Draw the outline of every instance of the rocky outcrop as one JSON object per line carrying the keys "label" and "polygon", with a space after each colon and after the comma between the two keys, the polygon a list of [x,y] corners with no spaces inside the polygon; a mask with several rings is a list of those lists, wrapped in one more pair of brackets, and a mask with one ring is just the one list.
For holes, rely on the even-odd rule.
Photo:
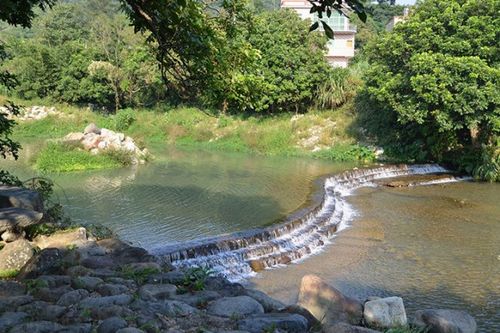
{"label": "rocky outcrop", "polygon": [[320,278],[314,275],[307,275],[302,278],[299,294],[298,304],[309,311],[317,319],[325,326],[332,326],[338,322],[344,322],[356,325],[361,323],[363,314],[362,304],[358,301],[345,296],[339,291],[326,283]]}
{"label": "rocky outcrop", "polygon": [[[9,243],[23,238],[25,235],[24,229],[30,226],[41,222],[43,215],[43,203],[39,194],[35,191],[19,187],[9,186],[0,186],[0,237],[2,241]],[[0,257],[3,255],[0,251]]]}
{"label": "rocky outcrop", "polygon": [[0,112],[6,113],[8,117],[14,119],[23,121],[36,120],[40,120],[45,118],[49,116],[59,116],[63,115],[62,113],[57,111],[55,107],[37,106],[25,107],[20,110],[20,114],[16,116],[13,115],[8,108],[1,106],[0,108]]}
{"label": "rocky outcrop", "polygon": [[417,311],[415,314],[414,324],[418,327],[425,329],[430,333],[475,333],[477,329],[477,324],[473,317],[464,311],[443,309],[429,309]]}
{"label": "rocky outcrop", "polygon": [[364,310],[363,314],[365,322],[368,326],[378,328],[384,328],[384,329],[404,326],[407,325],[407,318],[402,298],[398,297],[390,297],[386,298],[382,298],[368,301],[364,304]]}
{"label": "rocky outcrop", "polygon": [[39,212],[43,212],[43,202],[38,192],[34,191],[24,188],[20,187],[0,185],[0,209],[13,207],[16,208],[20,208]]}
{"label": "rocky outcrop", "polygon": [[83,133],[79,132],[68,133],[62,140],[62,142],[73,145],[77,145],[93,154],[98,154],[107,151],[116,151],[121,152],[130,156],[130,161],[132,164],[145,163],[145,161],[149,155],[148,149],[142,149],[138,147],[132,138],[121,133],[115,132],[111,130],[97,127],[93,122],[84,129]]}

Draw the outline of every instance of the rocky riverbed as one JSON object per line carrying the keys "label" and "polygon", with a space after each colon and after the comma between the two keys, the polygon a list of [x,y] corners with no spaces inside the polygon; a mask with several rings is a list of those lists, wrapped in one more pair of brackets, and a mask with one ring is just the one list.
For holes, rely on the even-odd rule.
{"label": "rocky riverbed", "polygon": [[[15,278],[0,280],[0,332],[99,332],[245,332],[297,332],[322,331],[327,333],[342,332],[374,333],[396,327],[405,327],[409,323],[402,298],[396,296],[385,298],[371,297],[363,302],[346,296],[314,275],[306,275],[302,280],[297,304],[284,304],[257,290],[249,289],[240,284],[232,283],[220,276],[213,276],[208,269],[196,268],[180,271],[141,248],[131,246],[115,238],[98,240],[81,227],[58,231],[50,235],[27,239],[23,237],[22,226],[17,224],[18,238],[6,240],[0,254],[0,264],[9,263],[12,268],[19,269]],[[431,327],[431,332],[476,332],[475,320],[465,312],[450,310],[425,310],[417,312],[410,322],[417,327]],[[24,191],[23,200],[15,200],[11,190],[7,199],[2,199],[3,206],[0,210],[0,225],[7,221],[2,211],[31,203],[31,209],[38,202],[36,194]],[[4,198],[8,189],[3,188]]]}

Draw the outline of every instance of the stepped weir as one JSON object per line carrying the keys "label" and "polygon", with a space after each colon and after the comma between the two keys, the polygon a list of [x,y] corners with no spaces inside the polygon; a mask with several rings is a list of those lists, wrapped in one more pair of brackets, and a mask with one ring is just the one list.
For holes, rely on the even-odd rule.
{"label": "stepped weir", "polygon": [[[262,229],[257,229],[204,239],[159,247],[149,251],[179,268],[183,268],[195,266],[207,267],[233,281],[244,279],[263,269],[291,263],[318,252],[353,218],[354,212],[345,199],[354,191],[360,187],[378,186],[376,181],[397,177],[408,176],[449,174],[448,170],[438,165],[432,164],[420,165],[395,165],[372,168],[360,168],[324,178],[320,190],[313,194],[311,205],[292,214],[282,222]],[[435,181],[429,181],[421,182],[422,185],[457,181],[463,179],[453,176],[439,178]]]}

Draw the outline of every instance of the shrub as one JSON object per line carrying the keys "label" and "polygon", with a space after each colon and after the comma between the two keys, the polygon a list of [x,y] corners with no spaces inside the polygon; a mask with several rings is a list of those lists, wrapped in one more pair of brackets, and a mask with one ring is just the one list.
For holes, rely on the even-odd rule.
{"label": "shrub", "polygon": [[114,126],[115,130],[120,131],[124,131],[128,129],[136,120],[135,112],[131,109],[122,109],[124,110],[120,110],[115,114],[114,119]]}

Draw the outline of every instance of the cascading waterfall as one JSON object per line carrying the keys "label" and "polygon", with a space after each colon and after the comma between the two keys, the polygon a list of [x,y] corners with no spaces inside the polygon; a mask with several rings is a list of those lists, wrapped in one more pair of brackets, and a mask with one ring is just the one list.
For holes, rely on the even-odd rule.
{"label": "cascading waterfall", "polygon": [[[322,189],[322,199],[307,210],[296,216],[288,219],[284,222],[267,228],[242,232],[224,236],[156,248],[150,252],[180,268],[195,266],[207,267],[233,281],[240,280],[254,275],[256,271],[297,261],[320,251],[334,237],[336,232],[344,228],[355,214],[345,199],[357,188],[369,186],[376,186],[375,180],[405,176],[449,173],[449,171],[439,165],[427,164],[424,165],[408,165],[388,166],[366,169],[356,169],[327,178]],[[420,182],[425,185],[456,181],[461,179],[451,176],[433,181]]]}

